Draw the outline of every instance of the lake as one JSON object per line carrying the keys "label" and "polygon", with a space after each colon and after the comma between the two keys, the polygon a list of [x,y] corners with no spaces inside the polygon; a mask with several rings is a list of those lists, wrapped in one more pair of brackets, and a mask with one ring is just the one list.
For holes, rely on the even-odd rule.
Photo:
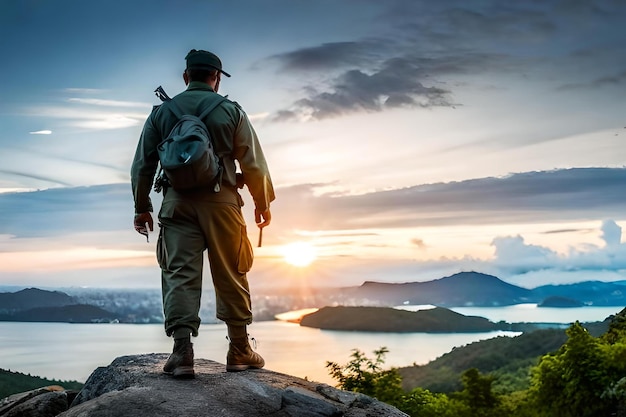
{"label": "lake", "polygon": [[[0,368],[53,379],[85,381],[97,366],[106,366],[118,356],[146,353],[170,353],[173,341],[165,337],[162,324],[89,324],[0,322],[0,345],[2,352]],[[255,323],[249,327],[249,332],[258,342],[257,350],[265,358],[267,369],[334,385],[325,368],[326,360],[344,364],[350,360],[351,350],[357,348],[371,358],[373,351],[385,345],[390,351],[386,356],[385,367],[397,367],[424,364],[448,352],[455,347],[498,336],[513,336],[519,334],[514,332],[459,333],[453,334],[399,333],[384,333],[328,331],[304,327],[289,322],[274,321]],[[588,307],[568,309],[542,309],[538,312],[528,305],[510,307],[453,309],[463,314],[480,315],[491,320],[556,322],[567,323],[574,321],[599,321],[620,311],[622,307]],[[222,324],[207,324],[201,326],[199,337],[194,339],[195,357],[224,363],[228,345],[226,338],[226,326]],[[518,317],[512,318],[515,311]],[[533,316],[541,320],[532,320]]]}

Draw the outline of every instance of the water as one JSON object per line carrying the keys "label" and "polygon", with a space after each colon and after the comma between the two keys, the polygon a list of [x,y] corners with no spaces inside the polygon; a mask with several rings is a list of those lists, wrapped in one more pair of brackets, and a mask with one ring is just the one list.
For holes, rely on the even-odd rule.
{"label": "water", "polygon": [[[35,323],[0,322],[0,345],[2,349],[1,368],[54,379],[85,381],[96,367],[107,365],[118,356],[146,353],[169,353],[172,347],[171,340],[164,336],[162,325]],[[352,348],[357,348],[371,357],[373,351],[385,345],[390,351],[386,357],[385,366],[408,366],[414,363],[423,364],[449,351],[454,347],[500,335],[516,335],[512,332],[497,332],[458,334],[380,333],[328,331],[304,327],[291,323],[275,321],[255,323],[249,327],[250,334],[258,340],[257,351],[266,359],[266,368],[275,371],[330,384],[336,383],[328,376],[325,366],[327,360],[343,364],[349,361]],[[224,363],[228,347],[225,324],[202,325],[199,337],[194,340],[195,357]]]}
{"label": "water", "polygon": [[[0,368],[53,379],[85,381],[96,367],[107,365],[118,356],[146,353],[170,353],[173,342],[165,336],[162,325],[37,323],[0,322]],[[389,349],[385,362],[386,367],[399,367],[426,363],[459,346],[502,335],[513,336],[519,334],[512,332],[462,333],[446,334],[404,333],[384,333],[328,331],[304,327],[291,323],[275,321],[255,323],[249,327],[250,334],[259,341],[257,350],[265,358],[267,369],[334,385],[325,368],[326,360],[344,364],[350,360],[351,350],[357,348],[371,358],[373,351],[383,346]],[[537,308],[533,304],[506,307],[488,308],[469,307],[453,309],[462,314],[483,316],[493,321],[569,323],[573,321],[600,321],[610,315],[621,311],[622,307],[589,307],[566,309]],[[224,363],[228,347],[225,324],[209,324],[201,326],[199,337],[194,340],[195,356]]]}
{"label": "water", "polygon": [[[583,323],[588,322],[602,321],[608,317],[621,311],[624,307],[620,306],[600,307],[554,308],[548,307],[539,307],[535,304],[518,304],[516,305],[497,307],[454,307],[450,309],[458,313],[468,316],[475,316],[484,317],[493,322],[505,321],[510,323],[517,322],[542,323],[572,323],[577,320]],[[405,309],[411,311],[435,307],[433,306],[412,306],[399,306],[395,308]]]}

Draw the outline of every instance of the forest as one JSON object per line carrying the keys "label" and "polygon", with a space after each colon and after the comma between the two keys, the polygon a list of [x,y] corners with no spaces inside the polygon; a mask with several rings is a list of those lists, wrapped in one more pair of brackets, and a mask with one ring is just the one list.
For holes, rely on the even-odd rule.
{"label": "forest", "polygon": [[[578,321],[565,330],[561,343],[557,330],[530,332],[523,342],[513,343],[507,351],[505,338],[493,339],[475,349],[462,348],[463,354],[455,358],[454,351],[431,363],[428,373],[384,368],[384,358],[389,349],[382,347],[375,351],[372,359],[358,349],[352,351],[351,360],[344,365],[329,361],[326,365],[329,373],[336,381],[339,388],[369,395],[394,406],[413,417],[499,417],[504,415],[515,417],[588,417],[609,416],[626,417],[626,309],[609,319],[608,330],[596,336]],[[457,375],[459,363],[475,364]],[[553,347],[553,351],[533,357],[533,348],[535,353]]]}

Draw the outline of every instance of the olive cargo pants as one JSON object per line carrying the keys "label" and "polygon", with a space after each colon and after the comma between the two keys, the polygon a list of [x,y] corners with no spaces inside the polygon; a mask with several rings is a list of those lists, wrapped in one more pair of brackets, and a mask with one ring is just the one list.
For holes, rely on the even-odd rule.
{"label": "olive cargo pants", "polygon": [[166,334],[170,336],[177,328],[186,327],[191,328],[193,336],[197,336],[200,323],[199,313],[202,288],[203,253],[207,248],[210,268],[216,296],[216,317],[230,325],[241,326],[252,323],[251,299],[246,273],[251,269],[253,258],[253,251],[247,235],[245,222],[238,202],[223,202],[214,200],[225,199],[214,194],[205,194],[195,198],[177,198],[177,194],[170,189],[161,206],[159,221],[161,227],[157,243],[157,259],[162,271],[162,292]]}

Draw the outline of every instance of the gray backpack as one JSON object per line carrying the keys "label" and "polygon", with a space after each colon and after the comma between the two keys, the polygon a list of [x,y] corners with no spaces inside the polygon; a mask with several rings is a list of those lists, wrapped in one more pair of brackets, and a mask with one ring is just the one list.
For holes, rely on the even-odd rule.
{"label": "gray backpack", "polygon": [[178,191],[187,191],[200,188],[212,188],[214,192],[219,192],[221,187],[221,180],[223,168],[221,159],[217,154],[207,128],[203,121],[209,114],[213,110],[224,101],[225,97],[212,97],[213,102],[199,115],[183,114],[173,99],[165,100],[163,106],[170,110],[179,119],[169,134],[157,147],[161,168],[169,186]]}

